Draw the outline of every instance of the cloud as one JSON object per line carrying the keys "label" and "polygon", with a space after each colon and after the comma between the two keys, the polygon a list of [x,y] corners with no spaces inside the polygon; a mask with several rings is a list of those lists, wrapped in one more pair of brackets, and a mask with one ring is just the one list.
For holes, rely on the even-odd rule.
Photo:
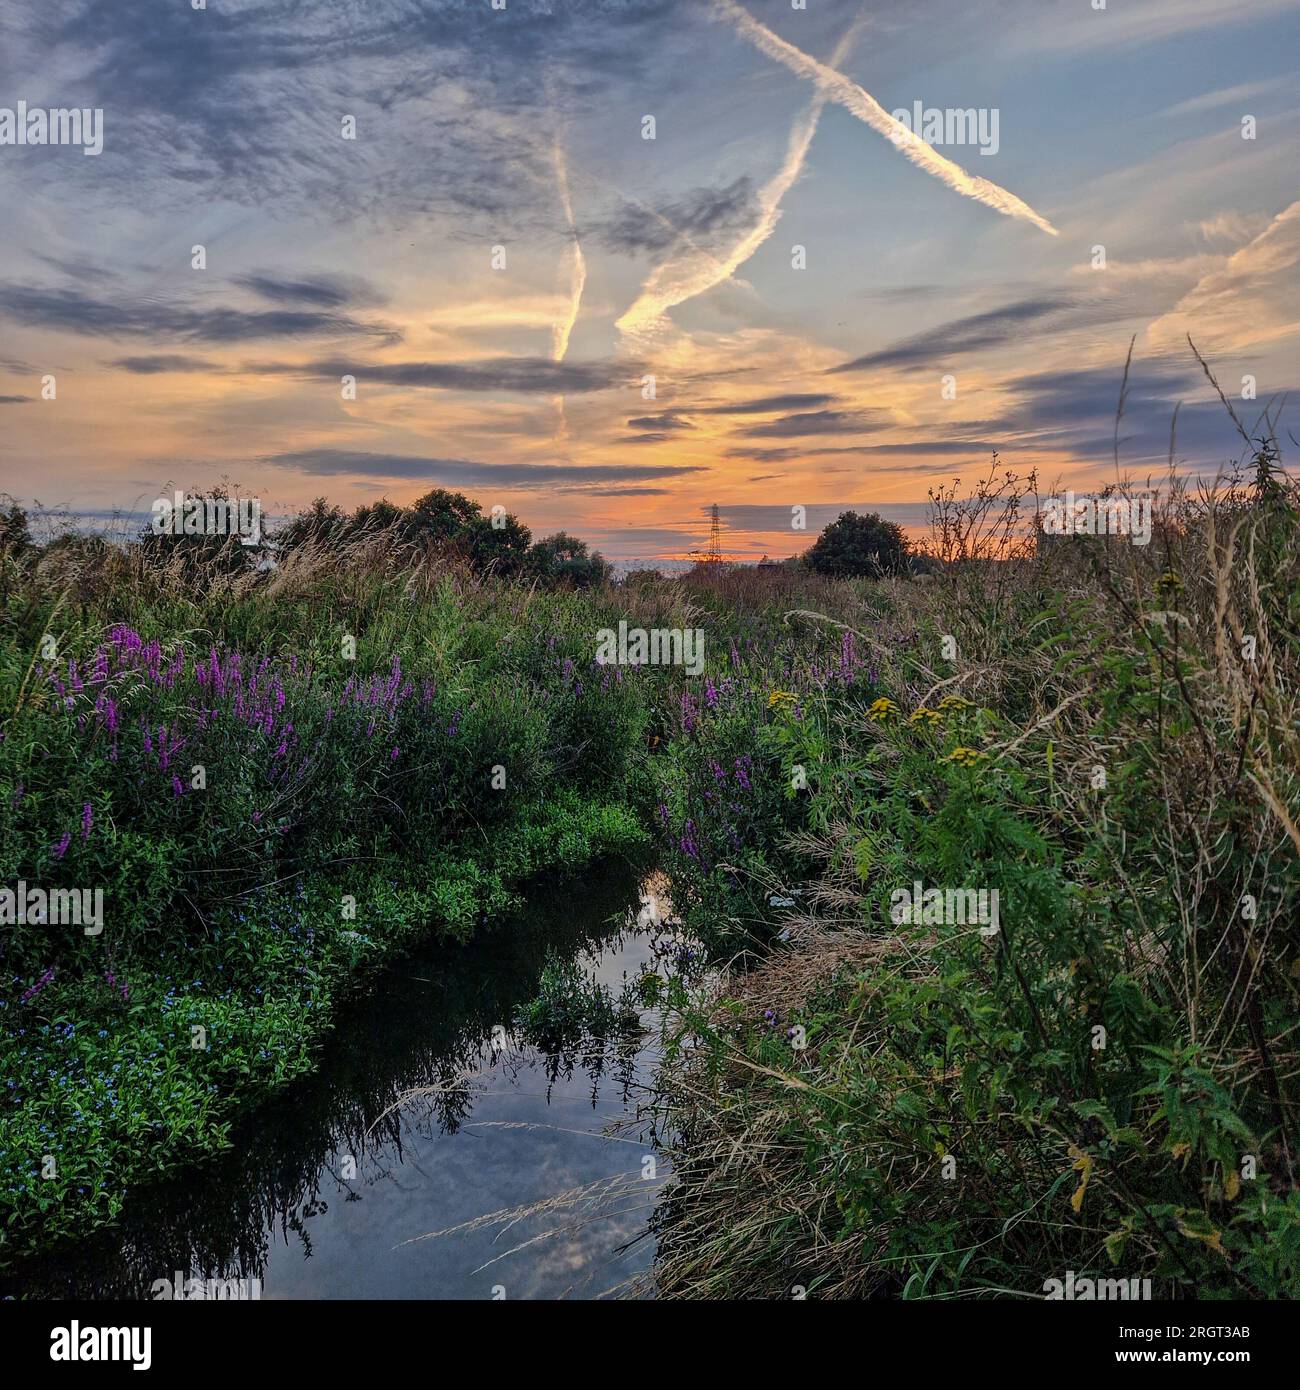
{"label": "cloud", "polygon": [[[100,197],[137,207],[142,194],[192,210],[196,189],[213,190],[212,201],[346,220],[377,213],[397,222],[441,209],[486,226],[507,214],[516,229],[537,218],[538,195],[547,180],[545,150],[528,147],[528,119],[547,104],[547,74],[576,99],[639,77],[662,58],[662,43],[650,42],[650,32],[678,8],[676,0],[511,0],[507,10],[456,0],[371,0],[343,5],[334,0],[222,0],[196,18],[188,4],[158,5],[156,0],[114,0],[111,17],[98,0],[61,0],[59,6],[7,7],[5,68],[56,91],[74,79],[80,104],[104,107],[108,114],[105,154],[66,182],[70,193],[93,181]],[[339,136],[342,113],[357,116],[358,140],[346,143]],[[48,177],[43,159],[23,174],[45,190]]]}
{"label": "cloud", "polygon": [[690,422],[682,419],[673,411],[660,414],[632,418],[627,420],[627,426],[634,429],[663,431],[670,430],[691,430],[695,428]]}
{"label": "cloud", "polygon": [[548,488],[557,483],[597,483],[647,481],[706,471],[703,467],[687,465],[645,466],[633,464],[600,465],[509,463],[485,463],[466,460],[320,448],[266,455],[257,461],[273,467],[298,470],[317,475],[354,475],[395,479],[418,479],[456,486],[494,485],[521,488]]}
{"label": "cloud", "polygon": [[1200,113],[1227,105],[1237,105],[1282,86],[1287,79],[1278,77],[1268,80],[1254,81],[1211,91],[1183,101],[1167,108],[1158,114],[1168,117],[1182,116]]}
{"label": "cloud", "polygon": [[782,395],[774,395],[753,400],[693,409],[691,414],[717,414],[722,415],[775,413],[787,410],[808,409],[831,404],[838,398],[833,395],[816,393],[790,393]]}
{"label": "cloud", "polygon": [[382,301],[368,283],[358,277],[328,274],[295,277],[279,275],[273,272],[254,272],[233,277],[235,283],[270,302],[303,305],[321,309],[340,308],[349,304],[371,304]]}
{"label": "cloud", "polygon": [[791,506],[782,504],[741,504],[719,505],[720,516],[737,531],[762,534],[779,533],[791,534],[809,541],[846,511],[874,512],[887,519],[910,524],[918,524],[928,520],[931,510],[928,502],[905,503],[853,502],[818,502],[805,504],[807,533],[792,532],[791,524],[792,516]]}
{"label": "cloud", "polygon": [[600,240],[613,251],[629,254],[667,251],[686,237],[698,241],[720,231],[734,231],[737,227],[751,225],[758,215],[758,206],[751,179],[743,174],[720,188],[701,187],[654,208],[627,200],[599,229]]}
{"label": "cloud", "polygon": [[1294,8],[1294,0],[1133,0],[1124,6],[1114,5],[1105,12],[1086,6],[1045,7],[1032,16],[1042,21],[1009,28],[1007,34],[1011,51],[1058,50],[1076,56],[1091,48],[1129,48],[1176,39],[1182,42],[1196,30],[1228,26],[1239,29],[1245,24],[1266,22],[1273,13],[1284,13]]}
{"label": "cloud", "polygon": [[936,326],[889,348],[870,353],[830,369],[827,374],[832,374],[886,367],[926,366],[933,367],[963,353],[998,346],[1019,336],[1026,326],[1057,315],[1073,301],[1060,297],[1043,297],[1023,300]]}
{"label": "cloud", "polygon": [[180,354],[156,354],[123,357],[109,362],[109,366],[135,374],[148,375],[165,373],[212,372],[221,372],[225,369],[202,358]]}
{"label": "cloud", "polygon": [[1261,233],[1227,257],[1222,266],[1204,275],[1179,301],[1174,309],[1156,319],[1148,328],[1147,339],[1153,351],[1172,351],[1182,348],[1189,333],[1202,349],[1219,353],[1238,353],[1291,337],[1300,331],[1300,316],[1294,308],[1300,288],[1300,199],[1279,213]]}
{"label": "cloud", "polygon": [[[1241,441],[1226,411],[1184,345],[1185,360],[1136,358],[1131,366],[1120,432],[1120,467],[1168,462],[1171,427],[1177,407],[1176,459],[1214,466],[1240,453]],[[1037,447],[1054,449],[1071,457],[1113,467],[1115,419],[1123,375],[1122,359],[1111,366],[1040,373],[1007,384],[1005,389],[1017,399],[1008,412],[1025,432],[1034,434]],[[1239,401],[1236,410],[1249,429],[1262,406],[1253,406],[1250,416]]]}
{"label": "cloud", "polygon": [[387,326],[365,324],[344,315],[300,310],[274,310],[248,311],[227,308],[203,309],[144,300],[96,299],[76,289],[0,284],[0,315],[27,326],[92,336],[169,338],[214,343],[232,343],[273,337],[358,336],[382,339],[390,343],[400,340],[400,335]]}
{"label": "cloud", "polygon": [[34,398],[24,395],[0,395],[0,405],[8,405],[26,403],[31,402]]}
{"label": "cloud", "polygon": [[[589,495],[595,497],[653,496],[671,495],[671,489],[657,488],[627,487],[629,488],[595,488],[586,490]],[[562,491],[572,490],[564,487]]]}
{"label": "cloud", "polygon": [[637,365],[624,361],[596,361],[581,363],[559,363],[543,358],[521,356],[485,359],[465,363],[429,361],[391,362],[366,362],[339,358],[320,360],[298,365],[278,363],[248,363],[245,369],[252,374],[289,375],[336,380],[347,374],[356,377],[360,387],[367,382],[399,387],[485,392],[496,391],[525,394],[584,394],[626,385],[637,377]]}
{"label": "cloud", "polygon": [[890,420],[884,412],[868,411],[843,411],[822,410],[788,415],[735,432],[740,437],[763,438],[774,437],[796,437],[827,434],[853,434],[873,431],[888,427]]}
{"label": "cloud", "polygon": [[833,64],[824,64],[776,35],[734,0],[712,0],[717,12],[731,22],[735,29],[769,57],[816,83],[820,99],[831,98],[877,132],[891,140],[906,158],[954,190],[1007,216],[1026,220],[1048,233],[1057,236],[1057,230],[1030,206],[994,182],[970,174],[919,139],[912,139],[910,130],[888,113],[869,93],[834,69]]}

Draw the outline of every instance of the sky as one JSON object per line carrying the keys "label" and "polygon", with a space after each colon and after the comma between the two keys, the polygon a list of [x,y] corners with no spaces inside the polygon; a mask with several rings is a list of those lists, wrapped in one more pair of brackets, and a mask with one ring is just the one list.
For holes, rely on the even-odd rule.
{"label": "sky", "polygon": [[[516,513],[538,536],[565,529],[625,566],[680,560],[706,545],[709,507],[717,502],[729,557],[798,553],[843,509],[872,509],[917,528],[930,488],[987,475],[993,455],[1046,490],[1098,488],[1114,477],[1115,412],[1130,338],[1136,340],[1120,439],[1121,467],[1137,481],[1164,477],[1171,449],[1182,471],[1209,475],[1241,453],[1240,437],[1186,343],[1190,333],[1247,427],[1300,383],[1300,2],[1279,0],[791,0],[788,0],[0,0],[0,493],[72,513],[148,510],[156,497],[226,481],[283,515],[322,495],[346,507],[448,487]],[[18,106],[102,110],[102,148],[6,142],[5,114]],[[894,114],[918,105],[941,120],[915,136]],[[974,111],[978,124],[943,126],[947,111]]]}

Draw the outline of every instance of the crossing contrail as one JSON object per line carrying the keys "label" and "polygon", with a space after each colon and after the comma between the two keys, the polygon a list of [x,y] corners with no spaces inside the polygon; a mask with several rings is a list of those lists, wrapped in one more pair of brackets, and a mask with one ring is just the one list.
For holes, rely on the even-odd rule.
{"label": "crossing contrail", "polygon": [[[818,78],[817,94],[792,128],[785,158],[780,169],[758,192],[760,215],[755,225],[727,253],[717,256],[692,248],[660,265],[648,278],[636,300],[617,321],[616,328],[627,334],[645,333],[663,324],[667,311],[730,278],[771,235],[780,216],[782,199],[800,175],[827,99],[828,92]],[[861,24],[859,17],[840,39],[832,56],[833,64],[844,60]]]}
{"label": "crossing contrail", "polygon": [[762,52],[801,76],[818,83],[819,90],[896,145],[907,158],[957,192],[982,203],[1007,216],[1023,218],[1051,235],[1059,235],[1050,222],[1013,194],[993,182],[970,174],[937,152],[886,111],[868,92],[844,75],[779,37],[734,0],[714,0],[715,9]]}

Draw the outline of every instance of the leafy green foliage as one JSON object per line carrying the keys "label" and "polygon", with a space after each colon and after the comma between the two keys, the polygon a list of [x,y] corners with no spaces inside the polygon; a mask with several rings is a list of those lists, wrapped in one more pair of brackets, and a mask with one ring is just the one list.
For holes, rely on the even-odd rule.
{"label": "leafy green foliage", "polygon": [[901,528],[876,514],[847,511],[826,527],[804,557],[813,572],[834,577],[844,577],[898,573],[904,568],[909,549],[907,540]]}

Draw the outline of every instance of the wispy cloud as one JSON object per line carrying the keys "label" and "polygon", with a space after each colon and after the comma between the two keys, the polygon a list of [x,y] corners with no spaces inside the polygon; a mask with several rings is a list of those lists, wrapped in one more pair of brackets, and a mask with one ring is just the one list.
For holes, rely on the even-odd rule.
{"label": "wispy cloud", "polygon": [[1019,301],[937,326],[885,349],[870,353],[830,369],[828,375],[878,368],[935,365],[967,352],[998,346],[1019,336],[1028,326],[1056,315],[1073,302],[1067,298],[1050,296]]}
{"label": "wispy cloud", "polygon": [[115,359],[107,365],[137,375],[153,375],[171,373],[222,372],[224,368],[205,359],[181,354],[154,354],[131,356]]}
{"label": "wispy cloud", "polygon": [[1300,334],[1300,316],[1294,307],[1300,286],[1300,201],[1295,201],[1277,215],[1261,233],[1226,257],[1221,267],[1205,274],[1171,311],[1157,318],[1148,329],[1149,344],[1158,351],[1177,350],[1189,332],[1204,349],[1239,352]]}
{"label": "wispy cloud", "polygon": [[526,394],[577,394],[607,390],[632,381],[634,367],[626,362],[557,363],[549,359],[532,357],[505,357],[466,362],[431,361],[365,362],[340,358],[319,360],[304,364],[250,363],[243,368],[250,374],[299,376],[334,380],[346,375],[356,376],[359,384],[371,382],[392,386],[477,392],[497,391]]}
{"label": "wispy cloud", "polygon": [[1226,105],[1236,105],[1278,89],[1285,84],[1294,86],[1294,75],[1290,80],[1279,78],[1249,82],[1207,92],[1172,105],[1159,114],[1166,117],[1180,117],[1217,109]]}
{"label": "wispy cloud", "polygon": [[888,427],[891,422],[888,413],[868,410],[850,411],[821,410],[791,414],[737,431],[737,435],[752,438],[770,438],[797,437],[830,434],[852,434],[875,431]]}
{"label": "wispy cloud", "polygon": [[690,430],[695,428],[691,423],[672,412],[665,412],[660,414],[627,419],[627,426],[632,429],[665,431],[670,430]]}
{"label": "wispy cloud", "polygon": [[699,408],[688,412],[694,414],[716,414],[720,415],[777,413],[788,410],[811,409],[832,404],[838,398],[833,395],[817,393],[790,393]]}
{"label": "wispy cloud", "polygon": [[601,484],[649,481],[705,471],[702,466],[687,465],[575,464],[487,463],[470,460],[319,448],[265,455],[258,461],[273,467],[298,470],[317,475],[348,475],[400,480],[428,480],[456,486],[498,485],[519,488],[548,488],[556,484]]}
{"label": "wispy cloud", "polygon": [[101,337],[151,337],[215,343],[233,343],[266,338],[362,336],[397,343],[401,335],[390,326],[365,323],[346,315],[313,310],[283,309],[249,311],[226,307],[200,308],[181,303],[168,303],[140,298],[96,298],[77,289],[0,284],[0,315],[27,326]]}
{"label": "wispy cloud", "polygon": [[828,66],[776,35],[734,0],[713,0],[716,10],[761,51],[799,75],[817,83],[820,97],[833,99],[881,135],[890,138],[904,156],[954,190],[1007,216],[1026,220],[1053,236],[1059,234],[1049,221],[1015,195],[991,181],[970,174],[921,140],[910,139],[910,130],[892,116],[868,92],[834,69],[837,57]]}
{"label": "wispy cloud", "polygon": [[235,276],[234,282],[265,300],[276,303],[304,305],[321,309],[340,308],[349,304],[369,304],[381,301],[379,296],[363,279],[331,274],[287,276],[264,271]]}
{"label": "wispy cloud", "polygon": [[699,187],[655,209],[625,197],[616,213],[609,217],[599,231],[599,239],[612,250],[628,254],[663,253],[684,241],[694,245],[696,240],[711,236],[722,230],[735,231],[738,226],[749,226],[755,219],[757,209],[752,181],[748,175],[740,175],[722,187]]}

